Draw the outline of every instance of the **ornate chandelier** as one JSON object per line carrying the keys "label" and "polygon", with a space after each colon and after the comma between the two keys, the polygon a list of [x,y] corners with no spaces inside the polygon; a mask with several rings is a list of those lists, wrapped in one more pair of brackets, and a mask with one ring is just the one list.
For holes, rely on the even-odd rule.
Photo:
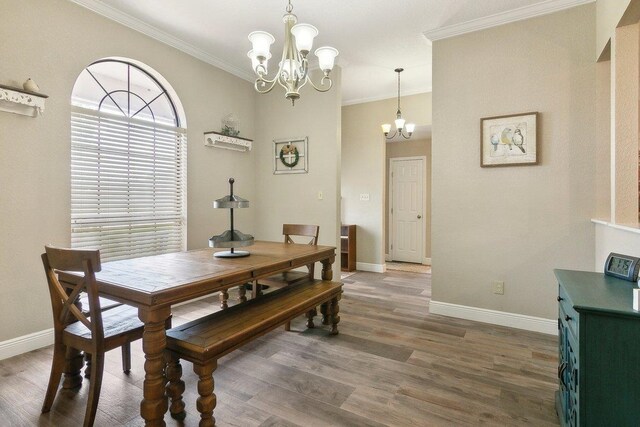
{"label": "ornate chandelier", "polygon": [[248,37],[252,44],[252,49],[247,55],[251,60],[253,70],[258,76],[255,82],[255,89],[260,93],[269,93],[277,83],[286,90],[286,98],[291,100],[293,105],[300,96],[299,91],[307,82],[318,91],[325,92],[332,88],[332,81],[329,75],[333,67],[338,51],[331,47],[321,47],[315,50],[319,63],[319,67],[324,74],[320,82],[320,87],[316,86],[311,80],[308,73],[309,69],[307,57],[312,47],[313,39],[318,35],[318,31],[314,26],[307,24],[297,24],[297,17],[292,12],[293,7],[289,1],[283,20],[285,27],[285,36],[282,57],[277,73],[272,79],[268,79],[267,61],[271,58],[270,45],[276,40],[269,32],[257,31],[250,33]]}
{"label": "ornate chandelier", "polygon": [[[407,123],[405,128],[405,118],[404,120],[400,109],[400,73],[405,70],[402,68],[397,68],[394,70],[398,75],[398,93],[397,104],[398,104],[395,122],[396,130],[392,135],[388,135],[391,129],[391,124],[383,124],[382,129],[385,135],[386,139],[392,139],[398,134],[408,140],[411,136],[415,129],[415,124],[411,123]],[[406,129],[407,135],[404,133],[404,129]]]}

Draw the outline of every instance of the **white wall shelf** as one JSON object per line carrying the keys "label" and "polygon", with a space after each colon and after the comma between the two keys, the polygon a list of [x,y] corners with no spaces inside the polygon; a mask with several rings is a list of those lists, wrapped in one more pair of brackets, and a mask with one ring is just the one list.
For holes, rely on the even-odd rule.
{"label": "white wall shelf", "polygon": [[0,111],[10,112],[11,113],[24,115],[32,117],[36,117],[40,114],[42,114],[45,108],[45,100],[48,96],[40,93],[32,92],[10,86],[0,85]]}
{"label": "white wall shelf", "polygon": [[252,140],[244,138],[228,136],[217,132],[211,131],[204,133],[205,142],[205,146],[214,147],[244,152],[252,150]]}

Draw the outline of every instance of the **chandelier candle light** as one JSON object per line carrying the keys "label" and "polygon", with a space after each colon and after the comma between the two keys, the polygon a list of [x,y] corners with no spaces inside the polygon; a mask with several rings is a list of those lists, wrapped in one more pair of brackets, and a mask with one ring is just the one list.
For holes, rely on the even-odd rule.
{"label": "chandelier candle light", "polygon": [[267,78],[268,73],[267,62],[271,58],[270,47],[276,39],[266,31],[253,31],[248,37],[252,44],[252,49],[247,55],[251,60],[253,69],[258,77],[255,82],[255,89],[260,93],[268,93],[274,88],[276,83],[280,84],[286,91],[285,97],[291,100],[292,106],[300,96],[299,91],[307,82],[318,91],[325,92],[332,88],[332,81],[329,75],[334,66],[335,58],[339,53],[334,47],[321,47],[315,50],[319,63],[319,67],[324,74],[320,82],[320,87],[316,86],[309,77],[309,68],[307,56],[311,50],[314,38],[318,35],[318,31],[314,26],[307,24],[297,24],[297,17],[292,12],[293,7],[290,0],[283,18],[285,26],[285,36],[282,57],[277,74],[271,79]]}
{"label": "chandelier candle light", "polygon": [[[392,135],[388,135],[391,129],[391,124],[385,124],[381,125],[386,138],[387,139],[392,139],[398,134],[408,140],[411,136],[415,129],[415,124],[411,123],[407,123],[405,128],[405,118],[404,120],[400,109],[400,73],[405,70],[402,68],[397,68],[394,70],[398,75],[398,93],[397,104],[398,104],[395,122],[396,130]],[[404,133],[404,129],[406,129],[407,135]]]}

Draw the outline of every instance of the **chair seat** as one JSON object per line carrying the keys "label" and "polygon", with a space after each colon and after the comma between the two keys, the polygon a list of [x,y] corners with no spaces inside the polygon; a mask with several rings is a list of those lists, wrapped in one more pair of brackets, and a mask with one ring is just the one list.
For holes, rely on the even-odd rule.
{"label": "chair seat", "polygon": [[[121,305],[103,312],[102,317],[105,340],[117,338],[133,333],[136,330],[138,330],[141,338],[144,324],[138,319],[138,309],[125,305]],[[77,321],[71,324],[64,329],[64,334],[89,340],[93,339],[91,332],[82,322]]]}

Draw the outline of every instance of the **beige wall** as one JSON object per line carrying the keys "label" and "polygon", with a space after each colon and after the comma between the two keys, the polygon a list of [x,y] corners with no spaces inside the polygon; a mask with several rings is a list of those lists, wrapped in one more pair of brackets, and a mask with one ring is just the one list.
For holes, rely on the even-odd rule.
{"label": "beige wall", "polygon": [[[282,240],[282,223],[316,224],[320,226],[319,244],[324,245],[338,246],[339,238],[340,187],[340,162],[341,144],[340,131],[341,121],[340,70],[338,66],[331,74],[335,85],[328,93],[317,93],[307,86],[301,92],[301,98],[294,107],[285,99],[283,90],[277,87],[269,95],[258,95],[255,149],[256,153],[255,165],[256,183],[255,188],[256,238],[266,240]],[[273,174],[274,139],[292,138],[308,136],[309,170],[308,174]],[[334,278],[339,278],[340,257],[336,257],[334,267]],[[318,194],[321,190],[324,199],[318,200]],[[322,270],[317,266],[317,275]]]}
{"label": "beige wall", "polygon": [[[49,97],[43,117],[33,118],[0,112],[0,233],[2,237],[0,245],[0,341],[51,328],[50,302],[39,256],[45,243],[70,245],[70,96],[76,76],[91,62],[102,57],[119,56],[139,60],[161,73],[171,84],[179,96],[187,116],[188,135],[188,244],[190,248],[206,246],[208,237],[227,228],[227,215],[222,212],[213,212],[211,201],[227,193],[226,179],[230,176],[238,177],[237,193],[254,201],[254,153],[245,154],[203,147],[203,131],[220,128],[220,118],[232,111],[241,118],[242,136],[255,137],[255,95],[251,84],[64,0],[0,0],[0,10],[4,19],[0,31],[0,84],[20,85],[28,77],[32,77]],[[238,225],[243,231],[252,232],[256,209],[248,209],[239,213]]]}
{"label": "beige wall", "polygon": [[615,40],[612,46],[614,53],[615,90],[614,95],[615,119],[614,117],[615,135],[613,143],[615,154],[614,160],[615,172],[615,215],[612,219],[616,223],[637,226],[638,222],[638,146],[639,130],[640,70],[640,25],[636,24],[617,28],[615,34]]}
{"label": "beige wall", "polygon": [[422,139],[414,140],[412,139],[407,141],[386,143],[385,182],[385,186],[386,190],[384,212],[385,234],[384,245],[386,254],[390,254],[389,221],[389,213],[390,195],[389,187],[390,159],[401,157],[409,157],[422,156],[426,157],[425,171],[426,181],[424,184],[424,193],[426,210],[423,215],[425,230],[425,240],[423,248],[423,258],[431,258],[431,139]]}
{"label": "beige wall", "polygon": [[[386,195],[385,178],[385,139],[380,127],[381,123],[393,123],[397,106],[397,98],[342,107],[342,162],[341,166],[342,223],[357,225],[357,262],[382,265],[384,261],[384,203]],[[419,125],[431,125],[431,94],[428,93],[402,97],[401,102],[403,117]],[[360,194],[370,194],[370,201],[360,201]]]}
{"label": "beige wall", "polygon": [[[590,221],[595,209],[595,97],[595,4],[589,4],[549,15],[434,42],[433,140],[432,227],[433,300],[553,319],[557,314],[556,296],[557,286],[553,274],[553,268],[591,269],[594,262],[594,230]],[[539,111],[539,165],[496,168],[479,168],[480,118],[527,111]],[[491,286],[494,280],[505,281],[505,295],[493,295]]]}
{"label": "beige wall", "polygon": [[611,61],[604,61],[596,63],[596,84],[595,88],[596,92],[596,148],[595,185],[596,207],[594,217],[600,219],[609,220],[611,216],[611,122]]}

